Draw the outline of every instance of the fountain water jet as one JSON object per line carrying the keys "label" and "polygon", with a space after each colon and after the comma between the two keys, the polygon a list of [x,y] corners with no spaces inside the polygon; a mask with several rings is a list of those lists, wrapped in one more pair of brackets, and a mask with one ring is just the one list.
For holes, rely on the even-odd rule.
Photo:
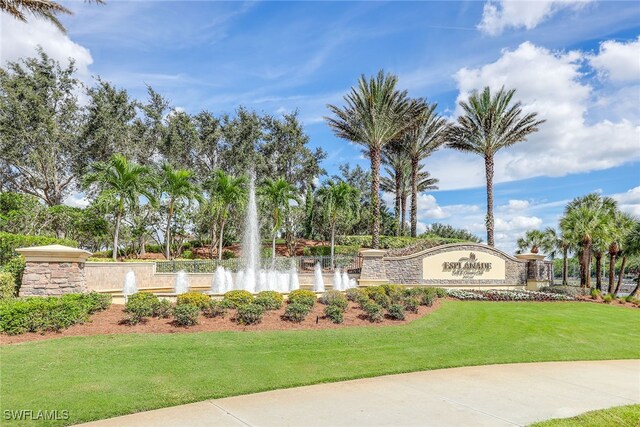
{"label": "fountain water jet", "polygon": [[342,280],[339,267],[336,267],[333,279],[333,290],[339,290],[337,291],[343,290],[342,285]]}
{"label": "fountain water jet", "polygon": [[212,293],[217,294],[224,294],[226,291],[226,277],[225,270],[222,266],[218,266],[215,271],[211,289],[212,289]]}
{"label": "fountain water jet", "polygon": [[188,279],[187,274],[185,271],[181,270],[177,274],[174,286],[174,292],[179,295],[188,292],[189,285],[188,284]]}
{"label": "fountain water jet", "polygon": [[322,269],[320,263],[316,263],[314,270],[314,277],[313,290],[316,292],[325,292],[325,288],[324,281],[322,273]]}
{"label": "fountain water jet", "polygon": [[125,299],[130,295],[134,294],[138,292],[136,281],[135,273],[131,270],[126,274],[123,289],[123,294],[125,297]]}
{"label": "fountain water jet", "polygon": [[349,284],[350,282],[347,270],[348,269],[344,268],[342,273],[341,288],[341,290],[345,290],[349,288]]}

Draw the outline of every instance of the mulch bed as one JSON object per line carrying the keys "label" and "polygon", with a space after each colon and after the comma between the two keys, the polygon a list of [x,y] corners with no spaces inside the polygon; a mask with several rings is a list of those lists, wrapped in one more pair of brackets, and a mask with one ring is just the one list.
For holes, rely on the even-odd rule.
{"label": "mulch bed", "polygon": [[400,325],[405,324],[431,313],[440,307],[441,300],[436,300],[431,307],[420,306],[417,313],[407,312],[405,321],[401,321],[385,318],[381,323],[372,323],[365,319],[361,310],[357,308],[356,304],[350,302],[342,324],[335,324],[323,317],[324,305],[317,303],[304,321],[300,323],[294,323],[281,318],[284,312],[284,307],[279,310],[266,312],[261,323],[247,326],[240,325],[233,321],[235,310],[230,310],[225,318],[208,318],[200,315],[200,324],[189,327],[177,327],[172,324],[173,318],[164,319],[150,318],[146,321],[136,325],[129,325],[123,322],[126,316],[123,305],[112,305],[107,309],[92,315],[87,323],[75,325],[60,332],[34,333],[28,333],[12,336],[0,334],[0,345],[52,339],[71,336],[84,336],[114,334],[145,333],[184,333],[218,331],[244,331],[333,329],[357,326],[377,326]]}

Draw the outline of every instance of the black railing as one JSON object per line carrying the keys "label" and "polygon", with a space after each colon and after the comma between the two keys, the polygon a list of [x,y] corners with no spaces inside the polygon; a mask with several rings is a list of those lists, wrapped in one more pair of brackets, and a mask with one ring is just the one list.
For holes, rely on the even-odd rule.
{"label": "black railing", "polygon": [[[337,266],[342,270],[346,269],[350,273],[356,274],[360,272],[362,265],[362,257],[355,255],[336,255],[332,266],[331,256],[311,256],[266,258],[261,260],[261,268],[266,269],[274,268],[278,270],[287,270],[294,264],[299,273],[310,273],[314,271],[316,264],[319,264],[324,272],[333,272]],[[156,271],[160,273],[174,273],[180,271],[184,271],[188,273],[213,273],[219,265],[233,271],[237,271],[243,268],[243,260],[238,258],[223,260],[212,259],[214,260],[186,260],[156,261]]]}

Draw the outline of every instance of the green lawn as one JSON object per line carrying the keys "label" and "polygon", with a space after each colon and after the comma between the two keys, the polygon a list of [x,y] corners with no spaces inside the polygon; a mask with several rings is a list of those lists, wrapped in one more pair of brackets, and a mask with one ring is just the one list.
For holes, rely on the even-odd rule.
{"label": "green lawn", "polygon": [[640,405],[630,405],[626,406],[616,407],[608,409],[588,412],[575,417],[560,419],[555,419],[533,424],[529,427],[638,427],[640,424]]}
{"label": "green lawn", "polygon": [[0,347],[0,410],[30,409],[69,410],[69,424],[208,399],[309,384],[404,372],[470,365],[539,361],[640,358],[640,311],[613,306],[584,303],[504,303],[451,301],[430,315],[407,325],[390,327],[365,327],[314,331],[234,332],[75,337]]}

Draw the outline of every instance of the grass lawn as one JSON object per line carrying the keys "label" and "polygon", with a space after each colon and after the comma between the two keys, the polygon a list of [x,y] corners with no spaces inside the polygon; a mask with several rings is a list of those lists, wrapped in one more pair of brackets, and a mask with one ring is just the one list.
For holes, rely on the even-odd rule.
{"label": "grass lawn", "polygon": [[640,425],[640,405],[629,405],[602,410],[591,411],[575,417],[560,419],[555,419],[533,424],[529,427],[574,427],[578,426],[583,427],[636,427]]}
{"label": "grass lawn", "polygon": [[[506,303],[449,301],[429,316],[403,326],[349,328],[317,331],[231,332],[74,337],[0,347],[0,410],[28,409],[69,410],[69,424],[208,399],[288,387],[387,374],[460,366],[517,362],[640,358],[640,311],[613,306],[585,303]],[[47,425],[41,421],[33,421],[34,425]]]}

